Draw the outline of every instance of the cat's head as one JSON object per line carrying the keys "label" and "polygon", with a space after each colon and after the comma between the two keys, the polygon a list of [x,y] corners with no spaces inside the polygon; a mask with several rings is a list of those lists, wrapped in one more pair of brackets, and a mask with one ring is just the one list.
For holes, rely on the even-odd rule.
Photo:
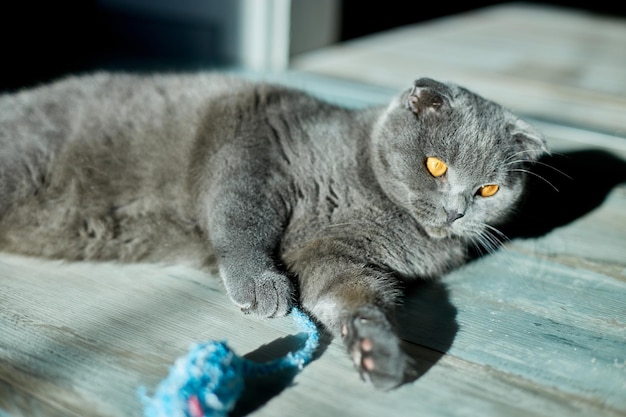
{"label": "cat's head", "polygon": [[528,166],[548,151],[541,134],[530,125],[503,107],[454,84],[441,83],[425,77],[416,81],[411,89],[398,96],[388,107],[375,126],[372,137],[371,155],[375,174],[379,183],[390,198],[410,212],[431,237],[459,236],[466,238],[478,238],[487,234],[491,226],[502,222],[515,208],[521,195]]}

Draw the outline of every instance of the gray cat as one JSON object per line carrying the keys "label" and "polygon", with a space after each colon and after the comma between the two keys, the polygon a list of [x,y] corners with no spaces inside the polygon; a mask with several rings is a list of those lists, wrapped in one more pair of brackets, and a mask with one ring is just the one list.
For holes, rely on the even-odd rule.
{"label": "gray cat", "polygon": [[453,84],[421,78],[385,106],[356,109],[338,107],[288,87],[246,81],[219,74],[137,75],[100,73],[61,80],[56,83],[0,97],[0,251],[72,260],[175,261],[193,260],[201,268],[216,263],[230,299],[244,311],[265,317],[283,316],[296,301],[334,335],[342,339],[359,372],[379,389],[391,389],[403,383],[414,372],[409,357],[402,351],[394,326],[394,311],[405,286],[412,281],[436,277],[465,263],[470,245],[492,246],[499,234],[495,227],[510,215],[522,193],[527,167],[547,150],[540,133],[506,109]]}

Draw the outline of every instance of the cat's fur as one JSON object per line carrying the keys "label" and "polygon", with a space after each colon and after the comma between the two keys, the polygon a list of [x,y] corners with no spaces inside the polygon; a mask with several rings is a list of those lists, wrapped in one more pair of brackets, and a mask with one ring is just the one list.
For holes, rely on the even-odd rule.
{"label": "cat's fur", "polygon": [[[387,389],[400,385],[411,371],[410,361],[401,348],[394,327],[394,312],[405,282],[438,276],[466,262],[468,245],[492,240],[491,226],[503,221],[515,207],[523,189],[526,166],[547,151],[540,133],[505,109],[458,86],[429,79],[420,79],[385,106],[356,110],[330,105],[302,92],[280,86],[239,80],[218,74],[152,75],[99,74],[64,79],[57,83],[0,97],[0,250],[70,260],[158,261],[192,259],[204,267],[216,259],[220,274],[231,300],[244,311],[267,317],[285,315],[296,300],[332,333],[342,338],[360,373],[370,378],[376,387]],[[433,155],[448,163],[448,173],[436,179],[426,170],[424,159]],[[501,186],[497,194],[487,198],[476,195],[480,186],[492,183]]]}

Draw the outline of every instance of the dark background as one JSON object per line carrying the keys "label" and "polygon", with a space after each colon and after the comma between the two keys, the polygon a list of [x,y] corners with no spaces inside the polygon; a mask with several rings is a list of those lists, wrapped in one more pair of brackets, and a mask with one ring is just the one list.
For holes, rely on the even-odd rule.
{"label": "dark background", "polygon": [[[458,2],[430,0],[426,1],[386,0],[374,3],[361,0],[342,0],[343,9],[341,36],[344,40],[387,29],[400,25],[408,24],[466,11],[482,7],[504,3],[503,1],[467,0]],[[524,3],[535,4],[547,4],[575,8],[602,15],[626,16],[626,6],[624,2],[603,0],[567,1],[560,1],[528,1]],[[371,11],[371,16],[367,13],[362,13],[366,18],[358,18],[360,11],[365,12]],[[376,7],[364,7],[364,4],[376,4]]]}
{"label": "dark background", "polygon": [[[173,70],[229,66],[220,56],[203,54],[201,59],[186,42],[175,43],[173,39],[200,37],[206,40],[217,39],[215,28],[172,19],[155,19],[104,12],[100,9],[96,0],[34,0],[29,2],[12,2],[4,5],[0,20],[0,33],[2,37],[2,65],[0,69],[0,91],[7,91],[47,81],[65,74],[101,69],[156,69]],[[492,1],[464,1],[454,5],[450,2],[414,2],[403,0],[388,0],[373,2],[361,0],[342,0],[342,10],[340,40],[346,40],[398,26],[427,20],[502,2]],[[555,1],[546,3],[574,7],[603,15],[626,16],[622,2],[594,1],[575,2]],[[151,43],[145,37],[149,34]]]}

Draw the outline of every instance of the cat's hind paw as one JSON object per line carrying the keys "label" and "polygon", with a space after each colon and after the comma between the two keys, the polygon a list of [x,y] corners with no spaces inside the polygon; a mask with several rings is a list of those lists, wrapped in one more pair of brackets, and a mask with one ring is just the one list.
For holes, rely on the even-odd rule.
{"label": "cat's hind paw", "polygon": [[231,299],[244,313],[251,314],[261,317],[278,317],[285,316],[289,311],[293,303],[293,296],[294,290],[291,281],[285,276],[279,273],[271,271],[266,271],[255,277],[239,277],[235,279],[233,277],[224,279],[228,294]]}
{"label": "cat's hind paw", "polygon": [[343,322],[341,332],[345,344],[362,379],[371,382],[375,388],[387,391],[396,388],[414,377],[416,372],[411,360],[401,348],[398,336],[394,333],[390,324],[382,312],[373,309],[363,309]]}

